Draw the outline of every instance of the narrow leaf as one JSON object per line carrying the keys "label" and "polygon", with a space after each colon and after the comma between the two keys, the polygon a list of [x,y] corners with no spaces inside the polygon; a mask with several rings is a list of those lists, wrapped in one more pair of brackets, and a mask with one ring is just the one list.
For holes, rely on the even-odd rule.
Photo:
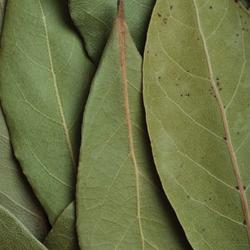
{"label": "narrow leaf", "polygon": [[151,157],[145,129],[141,90],[141,64],[142,60],[129,34],[124,20],[122,7],[120,7],[119,15],[115,23],[113,31],[106,47],[91,89],[84,116],[83,133],[77,188],[77,227],[80,245],[81,249],[153,249],[166,249],[166,245],[171,249],[188,249],[185,244],[185,240],[180,230],[175,216],[165,199],[155,174],[155,170]]}
{"label": "narrow leaf", "polygon": [[38,198],[48,214],[50,222],[54,223],[56,218],[73,199],[74,195],[75,175],[78,158],[78,151],[80,136],[80,126],[83,106],[88,92],[89,81],[92,71],[92,67],[83,51],[81,43],[71,25],[67,10],[67,0],[25,0],[21,1],[9,0],[7,4],[4,27],[2,37],[2,49],[0,59],[0,88],[3,108],[13,143],[15,154],[20,163],[22,168]]}
{"label": "narrow leaf", "polygon": [[144,74],[144,97],[148,127],[153,149],[154,157],[160,177],[166,193],[176,212],[190,241],[195,249],[249,249],[250,227],[249,207],[250,195],[249,189],[250,177],[249,165],[250,161],[249,149],[250,145],[250,45],[250,15],[241,9],[235,1],[175,0],[158,0],[155,8],[150,26],[145,53]]}
{"label": "narrow leaf", "polygon": [[[107,1],[99,0],[70,0],[71,15],[75,23],[84,39],[86,43],[86,48],[93,61],[97,63],[98,62],[110,33],[115,16],[116,18],[117,0],[105,0]],[[148,23],[155,0],[139,0],[135,1],[129,0],[124,1],[125,5],[126,19],[133,38],[135,40],[137,48],[142,52],[144,47],[146,30],[147,30]]]}
{"label": "narrow leaf", "polygon": [[0,245],[2,249],[7,250],[41,250],[46,250],[47,248],[45,247],[24,227],[23,226],[13,215],[0,205]]}
{"label": "narrow leaf", "polygon": [[1,178],[0,185],[0,205],[11,212],[14,215],[29,229],[32,234],[40,240],[43,240],[46,234],[48,229],[47,220],[44,214],[32,192],[25,178],[20,171],[20,167],[15,159],[14,159],[11,147],[10,140],[8,132],[1,109],[0,110],[0,174]]}
{"label": "narrow leaf", "polygon": [[0,0],[0,34],[1,32],[3,22],[3,18],[4,14],[5,4],[6,0]]}
{"label": "narrow leaf", "polygon": [[77,250],[79,249],[77,241],[75,226],[75,206],[73,201],[63,212],[58,218],[49,234],[48,235],[45,241],[45,245],[50,249],[57,250]]}

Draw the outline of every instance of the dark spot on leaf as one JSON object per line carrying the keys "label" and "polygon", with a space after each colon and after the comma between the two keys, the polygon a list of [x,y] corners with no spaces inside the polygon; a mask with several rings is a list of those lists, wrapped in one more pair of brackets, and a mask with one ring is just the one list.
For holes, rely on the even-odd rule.
{"label": "dark spot on leaf", "polygon": [[164,25],[165,24],[167,24],[167,18],[163,18]]}
{"label": "dark spot on leaf", "polygon": [[243,189],[246,190],[246,186],[243,186]]}
{"label": "dark spot on leaf", "polygon": [[190,199],[190,197],[191,196],[187,195],[187,198]]}
{"label": "dark spot on leaf", "polygon": [[239,190],[239,187],[237,186],[234,187],[238,190]]}
{"label": "dark spot on leaf", "polygon": [[239,133],[241,132],[237,131],[237,135],[241,134]]}
{"label": "dark spot on leaf", "polygon": [[158,79],[161,80],[161,76],[159,76]]}
{"label": "dark spot on leaf", "polygon": [[170,10],[174,9],[173,8],[173,5],[170,5]]}
{"label": "dark spot on leaf", "polygon": [[219,91],[222,91],[222,88],[219,88]]}
{"label": "dark spot on leaf", "polygon": [[209,9],[213,9],[213,6],[209,6]]}
{"label": "dark spot on leaf", "polygon": [[157,13],[158,17],[162,17],[163,16],[159,13]]}
{"label": "dark spot on leaf", "polygon": [[225,135],[223,138],[226,142],[227,138]]}

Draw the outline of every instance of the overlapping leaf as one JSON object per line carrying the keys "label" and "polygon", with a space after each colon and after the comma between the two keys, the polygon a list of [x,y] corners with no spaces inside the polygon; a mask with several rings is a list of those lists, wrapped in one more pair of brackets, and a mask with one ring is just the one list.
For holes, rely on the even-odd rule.
{"label": "overlapping leaf", "polygon": [[154,12],[150,26],[145,54],[144,73],[144,95],[148,126],[156,164],[166,193],[172,204],[190,241],[195,249],[249,249],[250,222],[249,213],[250,156],[249,152],[250,144],[250,54],[250,17],[248,13],[240,8],[235,1],[228,0],[216,1],[194,0],[183,1],[179,0],[158,0]]}
{"label": "overlapping leaf", "polygon": [[38,203],[24,177],[21,173],[20,168],[13,156],[8,132],[1,109],[0,110],[0,174],[1,178],[0,185],[0,205],[2,206],[18,218],[30,231],[34,236],[43,241],[48,229],[47,224],[47,220],[42,211]]}
{"label": "overlapping leaf", "polygon": [[[83,37],[86,44],[86,48],[93,61],[97,63],[101,56],[102,52],[110,33],[112,26],[114,20],[116,16],[117,4],[118,0],[90,0],[70,0],[70,4],[71,14],[74,21],[76,25],[80,31]],[[145,40],[145,36],[147,29],[148,23],[155,0],[125,0],[126,19],[131,33],[135,41],[137,47],[142,53],[144,46]]]}
{"label": "overlapping leaf", "polygon": [[79,249],[75,227],[75,206],[73,202],[63,211],[63,212],[58,218],[49,234],[48,235],[45,241],[45,245],[50,249],[57,250],[77,250]]}
{"label": "overlapping leaf", "polygon": [[19,249],[26,250],[46,250],[47,248],[45,247],[33,236],[28,231],[16,218],[3,207],[0,204],[0,245],[2,249],[7,250],[21,250]]}
{"label": "overlapping leaf", "polygon": [[2,36],[2,48],[0,60],[0,87],[2,103],[14,148],[15,154],[21,165],[38,198],[48,214],[50,222],[54,223],[57,217],[73,199],[74,195],[75,174],[76,172],[80,134],[79,130],[84,103],[88,92],[89,80],[92,70],[92,66],[86,57],[79,39],[72,27],[68,14],[67,0],[25,0],[21,1],[9,0],[6,8],[5,23]]}
{"label": "overlapping leaf", "polygon": [[83,136],[80,159],[77,187],[77,227],[80,245],[81,249],[167,249],[188,249],[174,214],[162,194],[161,188],[155,175],[154,165],[151,158],[145,128],[141,89],[141,64],[142,60],[128,32],[121,10],[120,14],[115,24],[113,31],[106,47],[93,83],[85,111],[83,127]]}

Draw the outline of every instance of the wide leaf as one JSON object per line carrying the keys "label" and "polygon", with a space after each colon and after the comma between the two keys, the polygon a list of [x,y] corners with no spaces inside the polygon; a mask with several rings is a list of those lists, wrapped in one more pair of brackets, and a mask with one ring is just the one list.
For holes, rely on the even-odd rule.
{"label": "wide leaf", "polygon": [[249,167],[250,159],[250,45],[250,16],[235,1],[177,0],[158,0],[153,15],[149,30],[145,53],[144,72],[144,98],[148,127],[155,161],[164,189],[178,216],[190,241],[195,249],[249,249],[250,227],[249,207],[250,199],[250,171]]}
{"label": "wide leaf", "polygon": [[[70,5],[71,15],[75,23],[82,35],[86,44],[86,48],[90,56],[94,62],[98,62],[102,53],[103,49],[110,34],[112,27],[113,22],[116,17],[117,4],[117,0],[70,0]],[[132,36],[135,41],[136,45],[140,52],[143,52],[145,41],[145,35],[147,30],[148,24],[152,9],[155,3],[155,0],[126,0],[125,3],[126,19]]]}
{"label": "wide leaf", "polygon": [[155,169],[152,160],[145,127],[141,88],[141,66],[142,60],[130,36],[123,18],[122,7],[112,33],[105,50],[92,86],[90,96],[87,103],[84,116],[82,145],[81,149],[77,188],[77,227],[80,245],[81,249],[100,249],[104,250],[119,249],[170,249],[187,249],[183,235],[175,216],[162,193],[161,187],[155,174]]}
{"label": "wide leaf", "polygon": [[42,245],[17,219],[8,211],[3,207],[0,204],[0,243],[1,249],[8,250],[46,250],[47,248]]}
{"label": "wide leaf", "polygon": [[25,176],[21,173],[21,169],[13,155],[8,132],[1,109],[0,107],[0,174],[1,178],[0,185],[0,205],[11,212],[14,215],[29,229],[32,234],[40,240],[43,240],[47,232],[48,228],[47,223],[47,219],[44,214],[33,193],[26,180]]}
{"label": "wide leaf", "polygon": [[22,168],[38,198],[48,214],[49,219],[52,225],[57,217],[74,198],[75,175],[78,161],[78,150],[80,138],[80,128],[82,112],[87,94],[92,67],[84,52],[79,38],[73,29],[68,15],[67,0],[25,0],[21,1],[9,0],[7,4],[2,40],[2,49],[0,57],[0,86],[2,105],[10,132],[15,154],[20,163]]}
{"label": "wide leaf", "polygon": [[47,249],[60,250],[77,250],[79,249],[75,227],[75,206],[73,201],[63,212],[58,218],[54,224],[53,227],[46,238],[44,244],[49,248]]}

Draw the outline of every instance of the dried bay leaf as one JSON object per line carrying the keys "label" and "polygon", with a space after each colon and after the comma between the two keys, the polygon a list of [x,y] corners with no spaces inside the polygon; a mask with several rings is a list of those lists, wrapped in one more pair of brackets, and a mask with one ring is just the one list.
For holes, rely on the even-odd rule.
{"label": "dried bay leaf", "polygon": [[73,201],[63,212],[58,218],[49,234],[48,235],[44,243],[47,247],[48,249],[59,250],[78,250],[79,248],[76,234],[75,225],[75,206]]}
{"label": "dried bay leaf", "polygon": [[0,243],[1,249],[8,250],[42,250],[46,250],[47,248],[45,247],[20,223],[10,212],[0,205]]}
{"label": "dried bay leaf", "polygon": [[119,15],[110,38],[106,47],[93,83],[84,114],[83,133],[78,176],[76,200],[77,210],[77,227],[79,242],[81,249],[108,249],[167,249],[189,249],[175,216],[162,193],[161,187],[156,176],[147,139],[145,128],[141,89],[141,66],[142,60],[129,34],[124,20],[122,7],[120,7]]}
{"label": "dried bay leaf", "polygon": [[[116,16],[117,4],[117,0],[90,0],[70,0],[70,5],[71,15],[75,23],[82,35],[86,44],[86,48],[90,56],[96,64],[99,60],[111,30],[113,22]],[[155,0],[125,0],[125,5],[126,19],[132,36],[135,41],[136,45],[140,52],[143,52],[145,40],[145,36],[148,24],[152,9],[155,3]]]}
{"label": "dried bay leaf", "polygon": [[43,240],[48,230],[47,220],[34,195],[25,178],[20,171],[20,167],[15,159],[14,159],[12,151],[8,132],[1,109],[0,110],[0,174],[1,178],[0,185],[0,205],[9,211],[22,223],[27,227],[32,234],[40,240]]}
{"label": "dried bay leaf", "polygon": [[78,159],[78,149],[80,141],[80,125],[84,103],[88,93],[89,81],[93,67],[84,53],[80,40],[72,28],[68,14],[67,0],[25,0],[21,1],[9,0],[7,4],[2,39],[2,48],[0,58],[0,89],[3,108],[13,144],[15,154],[26,176],[39,200],[47,212],[51,224],[53,224],[58,216],[74,198],[75,175]]}
{"label": "dried bay leaf", "polygon": [[6,0],[0,0],[0,34],[1,32],[3,20],[3,16],[4,14],[5,4]]}
{"label": "dried bay leaf", "polygon": [[146,109],[147,122],[156,166],[166,193],[177,214],[190,242],[195,249],[249,249],[250,222],[249,215],[249,197],[250,172],[249,168],[250,156],[249,152],[250,142],[250,41],[250,16],[233,1],[219,1],[189,0],[184,2],[180,0],[158,0],[153,15],[149,30],[145,53],[144,72],[144,101]]}

